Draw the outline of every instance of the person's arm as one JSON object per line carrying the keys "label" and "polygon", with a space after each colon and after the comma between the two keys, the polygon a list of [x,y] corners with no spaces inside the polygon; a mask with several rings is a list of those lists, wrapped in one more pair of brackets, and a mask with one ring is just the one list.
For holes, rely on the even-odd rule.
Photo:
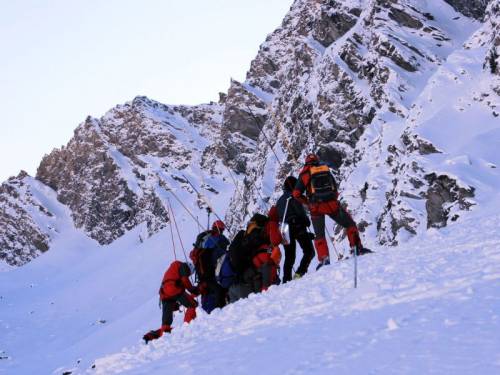
{"label": "person's arm", "polygon": [[309,184],[309,180],[310,178],[308,173],[306,172],[302,172],[299,176],[295,187],[292,193],[292,196],[298,201],[302,204],[307,205],[308,201],[307,197],[303,194],[306,189],[307,185]]}
{"label": "person's arm", "polygon": [[189,278],[191,274],[189,267],[186,263],[183,263],[179,269],[180,279],[180,281],[183,287],[190,292],[195,295],[199,294],[199,290],[198,288],[193,286]]}
{"label": "person's arm", "polygon": [[271,244],[271,246],[275,247],[280,245],[283,241],[281,233],[279,228],[279,224],[277,222],[273,221],[269,221],[267,225],[267,229],[269,236]]}

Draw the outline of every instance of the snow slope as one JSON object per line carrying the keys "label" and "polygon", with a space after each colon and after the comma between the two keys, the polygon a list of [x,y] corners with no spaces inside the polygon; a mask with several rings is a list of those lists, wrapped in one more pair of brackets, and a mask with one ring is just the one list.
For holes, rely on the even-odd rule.
{"label": "snow slope", "polygon": [[484,233],[474,230],[477,218],[471,217],[466,225],[455,225],[441,231],[432,230],[397,250],[381,249],[374,255],[360,258],[360,288],[353,290],[352,263],[348,261],[338,263],[284,286],[274,287],[267,293],[252,296],[210,316],[203,315],[191,325],[177,328],[173,333],[148,346],[138,343],[117,353],[95,360],[95,369],[87,370],[81,368],[75,373],[104,374],[116,373],[139,374],[244,374],[257,373],[280,374],[402,374],[500,374],[500,237],[497,233],[499,216],[493,215],[482,219]]}
{"label": "snow slope", "polygon": [[[161,313],[157,305],[157,288],[164,269],[173,256],[168,243],[170,233],[165,229],[141,245],[134,230],[108,247],[101,247],[82,234],[73,238],[71,243],[56,243],[54,250],[21,268],[0,274],[0,357],[0,374],[61,374],[66,370],[74,373],[187,374],[247,374],[261,371],[272,374],[335,373],[411,373],[495,374],[500,371],[500,246],[498,204],[492,204],[491,209],[469,213],[464,221],[438,231],[433,229],[398,248],[379,248],[376,254],[359,258],[360,276],[359,289],[353,290],[352,260],[337,263],[289,284],[272,288],[262,295],[254,295],[209,316],[200,311],[198,319],[188,326],[183,326],[181,314],[177,314],[174,333],[144,347],[140,339],[146,331],[158,327]],[[477,222],[483,222],[479,232]],[[182,228],[191,228],[187,222]]]}

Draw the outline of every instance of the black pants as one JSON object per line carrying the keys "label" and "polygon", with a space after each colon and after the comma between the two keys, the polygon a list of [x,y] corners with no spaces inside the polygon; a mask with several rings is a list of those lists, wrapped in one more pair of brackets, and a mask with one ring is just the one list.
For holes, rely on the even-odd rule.
{"label": "black pants", "polygon": [[298,242],[303,251],[303,256],[296,273],[303,275],[307,272],[310,263],[314,256],[314,248],[312,240],[305,226],[290,226],[290,244],[284,246],[285,254],[283,282],[291,281],[292,277],[292,269],[296,259],[296,243]]}
{"label": "black pants", "polygon": [[171,326],[173,319],[173,313],[179,309],[180,305],[182,305],[187,308],[193,308],[197,307],[197,302],[190,296],[185,292],[174,298],[162,301],[162,326]]}
{"label": "black pants", "polygon": [[257,287],[257,280],[259,276],[253,267],[249,267],[244,273],[238,276],[238,280],[232,285],[230,286],[228,295],[230,304],[238,300],[243,298],[247,298],[251,293],[256,293],[260,291],[260,289],[256,289]]}

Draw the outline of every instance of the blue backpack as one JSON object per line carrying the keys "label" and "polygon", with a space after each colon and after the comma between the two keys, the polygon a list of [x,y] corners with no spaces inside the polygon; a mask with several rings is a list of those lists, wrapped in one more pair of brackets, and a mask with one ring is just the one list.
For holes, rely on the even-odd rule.
{"label": "blue backpack", "polygon": [[215,273],[217,282],[224,288],[226,289],[233,285],[236,280],[236,274],[232,266],[230,261],[230,257],[228,253],[225,253],[217,259],[216,271]]}

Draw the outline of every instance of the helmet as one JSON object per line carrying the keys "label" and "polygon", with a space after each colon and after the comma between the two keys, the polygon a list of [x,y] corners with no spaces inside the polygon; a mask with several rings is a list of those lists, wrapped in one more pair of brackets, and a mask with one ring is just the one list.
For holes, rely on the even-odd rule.
{"label": "helmet", "polygon": [[292,191],[297,183],[297,178],[291,175],[285,179],[283,186],[283,190],[286,191]]}
{"label": "helmet", "polygon": [[305,163],[307,165],[318,163],[319,163],[320,159],[319,158],[316,154],[311,153],[306,156]]}
{"label": "helmet", "polygon": [[214,222],[212,226],[212,230],[219,230],[217,231],[222,232],[225,228],[225,224],[220,220],[218,220]]}
{"label": "helmet", "polygon": [[195,270],[195,267],[193,263],[189,262],[187,262],[188,268],[189,266],[190,274],[194,274]]}

